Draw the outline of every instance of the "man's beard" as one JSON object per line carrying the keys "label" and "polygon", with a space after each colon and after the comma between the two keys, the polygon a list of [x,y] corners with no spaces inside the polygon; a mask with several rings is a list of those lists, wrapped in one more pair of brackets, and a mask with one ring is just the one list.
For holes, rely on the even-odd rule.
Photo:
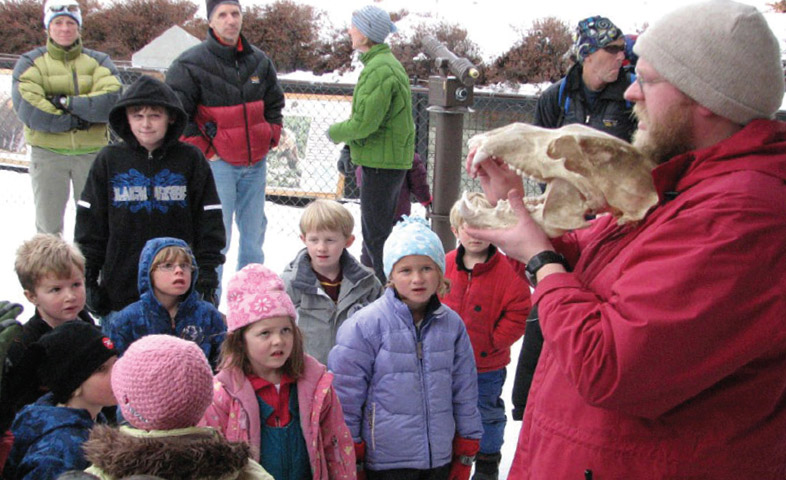
{"label": "man's beard", "polygon": [[643,119],[648,130],[637,130],[633,135],[632,144],[637,148],[648,158],[656,164],[661,164],[678,155],[694,149],[692,140],[693,132],[693,122],[686,107],[688,103],[675,103],[669,107],[662,117],[657,123],[653,123],[645,108],[638,104],[634,105],[633,112],[637,119]]}

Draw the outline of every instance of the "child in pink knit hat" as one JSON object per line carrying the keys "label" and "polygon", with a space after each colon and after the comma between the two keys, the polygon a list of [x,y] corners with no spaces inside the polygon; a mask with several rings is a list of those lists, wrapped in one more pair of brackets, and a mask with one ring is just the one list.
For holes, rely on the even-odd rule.
{"label": "child in pink knit hat", "polygon": [[212,399],[212,370],[202,350],[195,343],[169,335],[156,334],[143,337],[131,344],[122,357],[116,362],[112,371],[112,389],[125,419],[130,425],[117,428],[103,426],[94,429],[84,447],[87,459],[94,464],[86,471],[103,479],[127,478],[133,475],[149,475],[162,478],[218,478],[274,480],[257,462],[250,459],[248,445],[230,442],[213,429],[196,426]]}
{"label": "child in pink knit hat", "polygon": [[276,478],[356,479],[354,448],[338,399],[332,387],[332,376],[322,364],[304,352],[302,335],[296,324],[296,310],[279,276],[261,264],[250,264],[235,274],[228,284],[227,295],[228,310],[227,317],[228,334],[222,346],[219,372],[214,379],[213,400],[203,419],[204,424],[217,428],[231,441],[244,441],[250,445],[253,457]]}

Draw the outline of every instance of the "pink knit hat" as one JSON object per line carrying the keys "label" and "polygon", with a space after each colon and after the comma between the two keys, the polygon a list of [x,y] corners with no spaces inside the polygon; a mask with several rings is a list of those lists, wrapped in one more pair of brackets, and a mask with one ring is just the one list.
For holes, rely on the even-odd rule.
{"label": "pink knit hat", "polygon": [[290,316],[293,320],[297,318],[296,309],[285,289],[282,279],[275,273],[261,264],[249,264],[234,275],[229,281],[227,293],[228,311],[226,320],[229,333],[262,319],[283,316]]}
{"label": "pink knit hat", "polygon": [[168,430],[195,426],[200,420],[212,400],[212,372],[204,353],[195,343],[168,335],[148,335],[132,343],[124,354],[114,365],[111,380],[113,391],[125,419],[133,426],[142,430]]}

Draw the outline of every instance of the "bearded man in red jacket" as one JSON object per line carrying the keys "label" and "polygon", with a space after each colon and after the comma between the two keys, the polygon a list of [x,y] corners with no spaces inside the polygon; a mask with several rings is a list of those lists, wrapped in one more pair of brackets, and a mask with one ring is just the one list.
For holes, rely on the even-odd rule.
{"label": "bearded man in red jacket", "polygon": [[471,235],[491,242],[524,264],[536,284],[532,300],[539,308],[545,346],[532,385],[510,479],[662,479],[667,478],[786,479],[786,253],[786,124],[772,120],[783,99],[784,83],[779,44],[762,15],[753,7],[727,0],[718,0],[684,6],[658,20],[640,36],[633,51],[638,54],[637,81],[625,91],[639,121],[633,143],[657,164],[651,174],[660,200],[640,222],[618,226],[611,215],[597,217],[590,227],[550,240],[527,213],[522,202],[520,178],[495,158],[473,166],[474,151],[468,157],[468,169],[479,178],[489,198],[508,196],[519,218],[516,226],[506,230],[467,229]]}

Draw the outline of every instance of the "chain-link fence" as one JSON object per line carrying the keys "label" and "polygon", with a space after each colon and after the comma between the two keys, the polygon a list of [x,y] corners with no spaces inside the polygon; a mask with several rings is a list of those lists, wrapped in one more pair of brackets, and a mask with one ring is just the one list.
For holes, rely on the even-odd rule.
{"label": "chain-link fence", "polygon": [[[341,146],[333,144],[325,134],[330,124],[349,118],[353,85],[348,85],[281,80],[287,98],[284,113],[284,126],[280,145],[268,155],[268,199],[282,205],[302,206],[314,198],[332,198],[342,201],[354,201],[359,196],[354,179],[339,174],[336,165]],[[532,122],[538,96],[488,93],[475,91],[472,111],[464,116],[462,143],[462,153],[466,155],[467,141],[473,135],[515,122]],[[0,55],[0,168],[27,169],[27,163],[21,125],[13,111],[11,100],[11,73],[17,56]],[[431,186],[433,184],[433,170],[435,151],[435,114],[428,110],[428,90],[423,87],[412,87],[413,111],[416,128],[416,150],[426,162]],[[119,68],[122,84],[129,85],[142,74],[151,74],[163,79],[165,72],[144,70],[120,64]],[[477,183],[462,173],[460,190],[479,190]],[[786,120],[786,112],[781,111],[777,117]],[[0,192],[0,202],[8,201]]]}
{"label": "chain-link fence", "polygon": [[[336,165],[341,145],[335,145],[325,136],[329,125],[349,117],[354,85],[349,85],[280,80],[286,95],[286,106],[284,112],[284,128],[280,145],[268,155],[268,199],[283,205],[301,206],[314,198],[332,198],[342,201],[355,201],[358,197],[358,190],[353,178],[339,174]],[[471,112],[465,115],[462,141],[465,154],[467,140],[475,134],[514,122],[530,122],[533,118],[537,97],[531,96],[492,94],[475,92],[475,101]],[[27,169],[27,159],[22,126],[13,111],[11,100],[11,74],[17,56],[0,56],[0,162],[2,168]],[[432,186],[435,148],[434,114],[428,111],[428,90],[423,87],[413,87],[413,113],[416,126],[416,150],[425,161]],[[163,80],[165,72],[144,70],[120,64],[118,68],[123,86],[129,85],[142,74],[156,75]],[[461,190],[476,190],[479,186],[463,173]],[[0,192],[0,202],[6,201]]]}

